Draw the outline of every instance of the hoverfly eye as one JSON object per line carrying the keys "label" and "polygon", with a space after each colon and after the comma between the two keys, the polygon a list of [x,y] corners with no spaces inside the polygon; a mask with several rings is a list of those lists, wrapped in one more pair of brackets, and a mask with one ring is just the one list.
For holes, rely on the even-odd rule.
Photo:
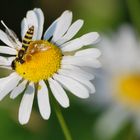
{"label": "hoverfly eye", "polygon": [[20,50],[18,53],[18,58],[22,58],[24,54],[25,51],[24,50]]}

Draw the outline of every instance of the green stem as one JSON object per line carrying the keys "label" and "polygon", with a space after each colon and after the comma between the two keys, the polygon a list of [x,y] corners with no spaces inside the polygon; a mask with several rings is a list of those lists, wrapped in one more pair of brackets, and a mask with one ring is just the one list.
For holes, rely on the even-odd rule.
{"label": "green stem", "polygon": [[[52,95],[52,93],[50,97],[50,98],[54,106],[54,107],[56,114],[57,117],[59,122],[64,134],[66,140],[72,140],[72,138],[69,130],[67,126],[61,111],[60,107]],[[48,87],[49,92],[51,92],[51,91],[48,81],[46,81],[46,83]]]}
{"label": "green stem", "polygon": [[138,0],[126,0],[129,12],[131,19],[133,23],[139,32],[140,34],[140,20],[139,16],[140,12],[140,1]]}
{"label": "green stem", "polygon": [[66,140],[72,140],[71,134],[70,133],[65,121],[61,111],[60,107],[56,102],[56,100],[54,104],[56,114],[62,129],[65,136]]}

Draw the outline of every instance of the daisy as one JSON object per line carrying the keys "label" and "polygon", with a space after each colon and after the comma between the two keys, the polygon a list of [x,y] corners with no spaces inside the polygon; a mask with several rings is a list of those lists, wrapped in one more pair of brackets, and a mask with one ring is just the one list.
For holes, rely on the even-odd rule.
{"label": "daisy", "polygon": [[117,35],[115,35],[110,39],[106,37],[104,37],[102,42],[99,47],[101,50],[103,54],[101,58],[102,68],[102,74],[99,81],[99,89],[97,88],[98,92],[97,96],[94,98],[97,103],[98,106],[102,107],[106,107],[105,110],[106,110],[102,116],[98,120],[96,127],[95,127],[99,135],[103,140],[107,139],[107,140],[114,136],[126,123],[127,122],[132,121],[133,123],[134,129],[139,135],[140,129],[140,108],[139,110],[140,104],[140,61],[139,63],[140,57],[140,47],[139,43],[136,39],[136,37],[133,30],[128,26],[125,26],[121,27]]}
{"label": "daisy", "polygon": [[[95,93],[95,88],[93,84],[92,84],[90,80],[94,79],[94,75],[86,71],[82,70],[82,67],[89,67],[96,68],[100,67],[100,63],[97,59],[100,55],[100,51],[95,48],[91,48],[79,50],[84,46],[95,44],[98,40],[99,36],[97,32],[91,32],[84,35],[78,38],[71,40],[77,33],[83,25],[83,20],[80,19],[71,24],[72,20],[72,11],[64,11],[60,17],[54,21],[46,31],[42,37],[43,28],[44,20],[44,16],[42,10],[35,8],[35,9],[28,11],[25,18],[21,21],[21,32],[22,42],[18,39],[13,31],[6,26],[2,20],[2,24],[6,27],[6,32],[0,31],[0,40],[4,42],[7,46],[0,46],[0,54],[8,54],[8,57],[0,56],[0,66],[9,69],[13,72],[8,76],[0,79],[0,100],[10,93],[10,98],[14,99],[23,92],[24,94],[20,103],[18,119],[21,124],[26,124],[29,120],[35,94],[37,94],[38,105],[40,113],[43,119],[49,119],[51,111],[49,99],[49,94],[48,89],[49,87],[53,95],[60,105],[66,109],[69,105],[69,99],[67,95],[65,90],[69,91],[76,96],[80,98],[88,98],[90,93]],[[27,31],[33,27],[33,36],[31,41],[27,47],[27,50],[23,49],[23,46],[28,45],[24,42],[28,42],[30,37]],[[22,49],[22,54],[20,53]]]}

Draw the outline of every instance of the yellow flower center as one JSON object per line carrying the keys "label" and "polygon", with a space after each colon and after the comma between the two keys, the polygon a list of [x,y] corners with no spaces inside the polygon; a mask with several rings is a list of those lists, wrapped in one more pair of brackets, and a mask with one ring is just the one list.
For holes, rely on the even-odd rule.
{"label": "yellow flower center", "polygon": [[60,49],[54,45],[48,42],[49,41],[37,40],[39,41],[35,41],[31,42],[23,58],[24,62],[25,61],[22,65],[20,62],[16,62],[16,67],[15,69],[17,73],[25,79],[33,82],[37,82],[41,80],[46,80],[50,77],[55,73],[57,72],[60,67],[62,57],[62,53]]}
{"label": "yellow flower center", "polygon": [[132,107],[136,107],[135,108],[140,106],[140,74],[131,74],[133,75],[128,75],[122,76],[120,79],[119,77],[117,81],[119,92],[119,94],[117,94],[117,97],[123,101],[123,103],[126,103]]}

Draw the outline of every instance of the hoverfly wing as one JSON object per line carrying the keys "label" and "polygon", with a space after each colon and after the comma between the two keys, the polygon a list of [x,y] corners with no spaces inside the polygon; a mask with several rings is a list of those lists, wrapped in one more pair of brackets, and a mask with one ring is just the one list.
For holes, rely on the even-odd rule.
{"label": "hoverfly wing", "polygon": [[10,29],[6,29],[5,32],[12,43],[16,45],[21,46],[21,43],[17,37],[16,33]]}
{"label": "hoverfly wing", "polygon": [[7,35],[9,35],[13,40],[17,40],[18,39],[16,34],[13,30],[9,29],[6,29],[5,31]]}

